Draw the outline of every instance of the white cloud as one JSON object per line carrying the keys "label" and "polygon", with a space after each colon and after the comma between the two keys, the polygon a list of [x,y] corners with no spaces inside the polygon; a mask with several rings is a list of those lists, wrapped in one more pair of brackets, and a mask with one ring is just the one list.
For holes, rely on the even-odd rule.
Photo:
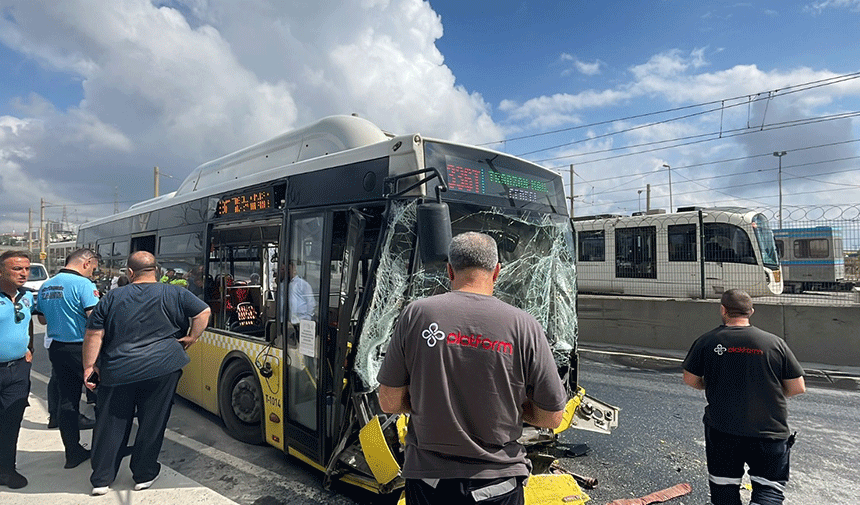
{"label": "white cloud", "polygon": [[[66,110],[56,110],[49,96],[30,95],[16,100],[17,116],[9,121],[41,127],[9,129],[0,140],[1,163],[17,163],[30,179],[81,190],[63,193],[62,202],[103,202],[112,200],[115,186],[123,206],[151,195],[151,167],[156,165],[181,179],[196,165],[328,115],[357,113],[393,133],[415,132],[454,140],[478,142],[502,138],[505,132],[492,120],[490,107],[479,94],[459,86],[434,43],[443,33],[440,17],[422,0],[327,0],[299,3],[268,0],[162,0],[152,3],[145,0],[7,0],[0,18],[0,42],[38,63],[50,72],[60,72],[81,83],[83,100]],[[16,205],[7,179],[2,205]],[[85,167],[90,181],[82,186],[79,171],[68,170],[68,166]],[[86,209],[93,218],[114,206]]]}
{"label": "white cloud", "polygon": [[601,73],[601,68],[604,64],[599,59],[591,63],[584,62],[573,56],[563,52],[559,58],[563,61],[570,61],[573,67],[572,69],[565,69],[562,73],[562,75],[568,75],[574,71],[574,70],[584,75],[591,76],[597,75]]}
{"label": "white cloud", "polygon": [[820,14],[823,11],[830,8],[837,9],[848,9],[854,11],[860,11],[860,0],[823,0],[825,1],[814,2],[805,6],[804,10],[808,12],[812,12],[816,14]]}

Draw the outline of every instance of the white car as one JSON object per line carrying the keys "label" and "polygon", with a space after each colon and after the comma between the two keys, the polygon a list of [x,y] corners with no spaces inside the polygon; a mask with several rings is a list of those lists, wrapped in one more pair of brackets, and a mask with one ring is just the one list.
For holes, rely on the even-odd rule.
{"label": "white car", "polygon": [[49,276],[46,267],[40,263],[31,263],[29,277],[27,281],[24,285],[24,288],[37,292],[45,281],[49,279]]}

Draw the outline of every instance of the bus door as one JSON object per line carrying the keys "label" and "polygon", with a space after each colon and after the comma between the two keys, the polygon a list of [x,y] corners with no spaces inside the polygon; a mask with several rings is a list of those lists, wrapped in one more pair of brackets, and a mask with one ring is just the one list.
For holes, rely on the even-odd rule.
{"label": "bus door", "polygon": [[320,428],[321,424],[320,391],[324,390],[325,384],[320,384],[321,343],[321,326],[326,324],[321,305],[322,288],[327,279],[327,273],[323,268],[325,246],[325,213],[291,215],[289,221],[289,257],[284,265],[285,281],[279,287],[280,307],[286,307],[284,320],[285,350],[287,371],[285,396],[286,412],[285,430],[291,446],[295,446],[306,456],[318,463],[322,459]]}

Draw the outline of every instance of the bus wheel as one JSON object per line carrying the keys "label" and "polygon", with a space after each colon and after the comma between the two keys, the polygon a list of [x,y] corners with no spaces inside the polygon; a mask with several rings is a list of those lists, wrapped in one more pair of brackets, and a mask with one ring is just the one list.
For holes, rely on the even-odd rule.
{"label": "bus wheel", "polygon": [[261,387],[251,368],[244,362],[236,359],[227,366],[220,381],[219,396],[219,404],[221,416],[230,435],[240,441],[252,444],[260,444],[263,440],[262,419],[263,415],[262,394]]}

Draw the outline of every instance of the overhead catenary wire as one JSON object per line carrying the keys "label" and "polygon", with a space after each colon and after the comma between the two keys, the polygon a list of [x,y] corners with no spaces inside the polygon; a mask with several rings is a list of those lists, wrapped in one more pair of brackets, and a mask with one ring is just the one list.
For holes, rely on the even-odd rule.
{"label": "overhead catenary wire", "polygon": [[[622,122],[718,104],[722,106],[697,113],[638,126],[631,129],[612,132],[613,135],[624,133],[635,129],[667,123],[716,111],[725,110],[725,102],[748,100],[728,106],[729,108],[748,105],[750,97],[768,94],[769,98],[778,93],[782,96],[836,84],[860,78],[860,71],[852,73],[843,74],[826,78],[764,91],[740,95],[734,97],[721,99],[645,113],[558,129],[483,143],[478,145],[492,145],[524,140],[550,135]],[[538,152],[554,149],[583,141],[577,141],[517,155],[524,156]],[[589,138],[584,141],[593,140]]]}

